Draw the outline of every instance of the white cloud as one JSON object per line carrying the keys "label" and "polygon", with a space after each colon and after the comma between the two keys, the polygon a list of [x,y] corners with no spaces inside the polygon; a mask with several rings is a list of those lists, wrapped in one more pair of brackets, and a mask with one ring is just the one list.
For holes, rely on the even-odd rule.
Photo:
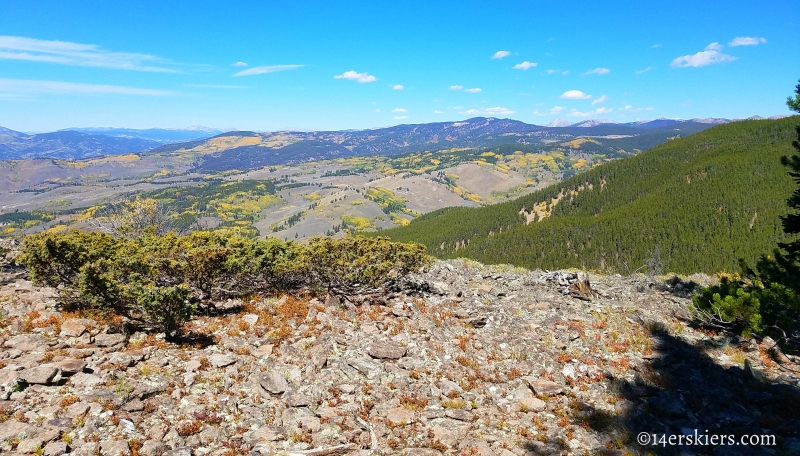
{"label": "white cloud", "polygon": [[367,73],[359,73],[355,71],[351,70],[343,73],[344,74],[334,76],[335,79],[345,79],[352,80],[356,81],[360,83],[366,83],[373,82],[377,80],[377,78]]}
{"label": "white cloud", "polygon": [[752,46],[768,42],[765,38],[761,37],[735,37],[728,45],[732,47],[743,46]]}
{"label": "white cloud", "polygon": [[544,73],[548,75],[556,74],[567,75],[569,74],[569,71],[565,71],[553,69],[549,69],[544,71]]}
{"label": "white cloud", "polygon": [[57,94],[110,95],[157,96],[169,96],[176,95],[176,92],[161,90],[136,88],[123,86],[76,83],[56,81],[38,80],[8,79],[0,78],[0,97],[7,94],[18,95]]}
{"label": "white cloud", "polygon": [[516,112],[504,107],[491,107],[493,108],[472,109],[462,112],[462,114],[473,115],[480,115],[501,116],[513,115]]}
{"label": "white cloud", "polygon": [[462,90],[464,87],[461,85],[451,85],[449,88],[449,90]]}
{"label": "white cloud", "polygon": [[403,85],[397,84],[392,87],[393,90],[397,90],[400,91],[404,90],[405,87]]}
{"label": "white cloud", "polygon": [[436,114],[442,114],[445,112],[438,110],[434,110],[433,113]]}
{"label": "white cloud", "polygon": [[500,50],[493,54],[491,58],[494,59],[501,59],[510,55],[511,55],[511,52],[503,50]]}
{"label": "white cloud", "polygon": [[587,72],[583,74],[586,75],[592,75],[590,74],[604,75],[610,73],[610,70],[606,68],[596,68]]}
{"label": "white cloud", "polygon": [[736,60],[738,58],[721,52],[723,46],[716,42],[715,42],[708,45],[704,50],[691,55],[680,56],[674,59],[671,63],[671,68],[700,67],[717,63],[722,63]]}
{"label": "white cloud", "polygon": [[601,103],[607,100],[607,96],[606,95],[602,95],[602,96],[592,101],[591,104],[594,105],[600,103]]}
{"label": "white cloud", "polygon": [[408,119],[408,116],[395,116],[394,119],[400,120],[404,119]]}
{"label": "white cloud", "polygon": [[651,111],[655,108],[652,107],[640,108],[635,108],[630,105],[627,105],[620,109],[631,112]]}
{"label": "white cloud", "polygon": [[407,111],[407,109],[401,108],[398,108],[394,109],[390,112],[397,113],[406,113]]}
{"label": "white cloud", "polygon": [[558,114],[564,110],[566,108],[562,106],[555,106],[550,110],[550,114]]}
{"label": "white cloud", "polygon": [[577,90],[571,90],[564,92],[560,97],[560,98],[565,99],[586,99],[591,98],[591,95],[585,94],[584,92]]}
{"label": "white cloud", "polygon": [[49,41],[23,37],[9,36],[0,36],[0,59],[35,61],[67,65],[151,72],[180,73],[178,69],[166,67],[175,64],[166,59],[147,54],[122,52],[111,52],[92,44],[84,44],[62,41]]}
{"label": "white cloud", "polygon": [[570,113],[567,114],[567,116],[574,117],[589,117],[595,115],[600,115],[609,113],[614,110],[610,108],[601,107],[597,109],[592,111],[581,112],[573,108]]}
{"label": "white cloud", "polygon": [[652,48],[659,48],[663,46],[662,44],[655,44],[650,47]]}
{"label": "white cloud", "polygon": [[537,63],[526,61],[523,62],[513,66],[514,70],[515,69],[527,70],[533,67],[537,67]]}
{"label": "white cloud", "polygon": [[305,66],[303,65],[272,65],[270,66],[263,66],[255,67],[240,71],[234,74],[233,77],[237,77],[255,75],[271,73],[283,71],[296,69]]}
{"label": "white cloud", "polygon": [[654,68],[651,66],[649,66],[645,68],[644,69],[635,71],[635,74],[642,74],[650,71]]}
{"label": "white cloud", "polygon": [[466,89],[463,91],[470,93],[477,93],[482,92],[482,89],[478,88],[468,88],[470,89]]}
{"label": "white cloud", "polygon": [[232,64],[232,66],[239,67],[247,67],[248,65],[246,62],[238,61],[236,63]]}

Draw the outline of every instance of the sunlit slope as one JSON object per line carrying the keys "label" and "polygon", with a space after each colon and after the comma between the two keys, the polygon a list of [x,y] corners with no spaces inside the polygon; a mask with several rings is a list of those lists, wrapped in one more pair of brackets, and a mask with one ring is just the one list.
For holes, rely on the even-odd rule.
{"label": "sunlit slope", "polygon": [[406,227],[383,231],[379,234],[400,241],[417,241],[427,245],[431,253],[446,258],[467,257],[488,263],[511,263],[527,267],[611,269],[625,273],[643,267],[657,249],[665,270],[679,272],[734,270],[739,257],[751,261],[772,248],[782,235],[780,217],[786,210],[785,202],[794,185],[779,162],[780,156],[792,153],[791,144],[799,117],[785,119],[744,121],[717,126],[688,137],[676,139],[636,156],[605,164],[553,186],[506,203],[487,207],[442,209],[419,218]]}

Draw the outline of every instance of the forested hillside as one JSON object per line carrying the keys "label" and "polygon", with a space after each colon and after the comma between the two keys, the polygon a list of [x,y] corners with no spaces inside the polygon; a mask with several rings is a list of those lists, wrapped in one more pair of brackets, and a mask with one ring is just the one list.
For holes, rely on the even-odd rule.
{"label": "forested hillside", "polygon": [[754,260],[771,249],[782,235],[780,216],[786,212],[786,201],[794,185],[778,159],[790,153],[798,117],[776,120],[752,120],[717,126],[688,137],[675,139],[639,155],[603,165],[553,186],[510,202],[482,208],[449,208],[430,213],[414,221],[409,226],[380,232],[396,241],[414,241],[426,244],[430,252],[444,258],[467,257],[488,263],[508,263],[533,268],[557,268],[574,267],[631,272],[657,259],[666,272],[711,272],[737,270],[737,259]]}

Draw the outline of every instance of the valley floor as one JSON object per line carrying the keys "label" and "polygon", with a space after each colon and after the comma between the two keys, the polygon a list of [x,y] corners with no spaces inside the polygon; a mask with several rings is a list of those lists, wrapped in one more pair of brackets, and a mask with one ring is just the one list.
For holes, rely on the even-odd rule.
{"label": "valley floor", "polygon": [[[34,287],[21,273],[4,273],[0,285],[0,452],[85,455],[386,454],[424,455],[633,454],[800,454],[800,380],[797,363],[772,350],[769,341],[747,341],[692,329],[687,323],[686,281],[671,286],[639,276],[591,277],[593,292],[582,292],[551,275],[453,260],[435,263],[424,272],[408,278],[406,291],[384,296],[383,303],[356,305],[332,297],[312,299],[289,296],[217,303],[219,316],[200,316],[187,325],[182,343],[167,343],[162,336],[136,331],[118,319],[98,320],[58,311],[52,290]],[[642,444],[640,432],[656,438],[695,434],[769,436],[774,442],[749,446]]]}

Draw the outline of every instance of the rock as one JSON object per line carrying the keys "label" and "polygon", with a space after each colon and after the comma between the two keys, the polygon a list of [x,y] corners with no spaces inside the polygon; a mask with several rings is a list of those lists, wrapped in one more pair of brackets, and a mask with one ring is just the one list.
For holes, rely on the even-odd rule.
{"label": "rock", "polygon": [[365,376],[370,380],[373,380],[379,377],[382,371],[382,367],[368,359],[362,358],[355,358],[347,361],[347,364],[352,367]]}
{"label": "rock", "polygon": [[139,451],[140,456],[159,456],[166,452],[167,448],[165,444],[159,441],[153,440],[146,440]]}
{"label": "rock", "polygon": [[377,340],[372,342],[371,346],[369,347],[368,354],[374,358],[385,359],[399,359],[406,355],[407,348],[393,342],[379,341]]}
{"label": "rock", "polygon": [[272,394],[283,394],[289,387],[288,383],[283,373],[274,369],[262,376],[259,382],[262,388]]}
{"label": "rock", "polygon": [[450,397],[455,394],[460,395],[464,393],[463,389],[459,385],[452,381],[448,379],[441,379],[440,384],[441,394],[446,395],[444,396]]}
{"label": "rock", "polygon": [[41,449],[44,445],[44,440],[40,438],[35,437],[23,440],[19,443],[16,449],[17,454],[24,454],[33,453]]}
{"label": "rock", "polygon": [[562,371],[562,375],[566,378],[570,379],[574,379],[578,377],[576,373],[575,368],[572,364],[567,364],[563,367]]}
{"label": "rock", "polygon": [[19,377],[29,384],[33,384],[46,385],[57,382],[61,378],[59,369],[53,366],[42,365],[34,368],[24,370],[20,373]]}
{"label": "rock", "polygon": [[129,447],[127,441],[123,440],[105,440],[100,442],[100,450],[101,454],[110,456],[113,455],[127,454],[129,451]]}
{"label": "rock", "polygon": [[429,448],[406,448],[401,451],[397,454],[404,456],[441,456],[442,454],[440,451]]}
{"label": "rock", "polygon": [[82,372],[86,365],[86,361],[78,359],[67,359],[59,362],[54,365],[61,370],[62,376],[71,376],[77,373]]}
{"label": "rock", "polygon": [[61,324],[60,337],[79,337],[87,332],[87,325],[88,321],[84,319],[67,319]]}
{"label": "rock", "polygon": [[209,360],[212,366],[216,368],[223,368],[231,365],[236,362],[236,358],[232,355],[215,354],[211,356],[210,355]]}
{"label": "rock", "polygon": [[[64,455],[68,453],[68,447],[66,443],[62,441],[54,441],[47,444],[44,448],[43,452],[44,456],[60,456]],[[126,444],[126,452],[127,450],[127,442]]]}
{"label": "rock", "polygon": [[535,397],[529,397],[521,399],[517,402],[521,410],[525,411],[538,412],[543,412],[546,408],[546,403],[540,399]]}
{"label": "rock", "polygon": [[557,395],[563,393],[563,387],[560,385],[554,382],[546,380],[538,380],[531,377],[524,377],[522,378],[534,392],[536,394],[553,395]]}
{"label": "rock", "polygon": [[186,362],[184,366],[184,368],[185,372],[189,373],[198,371],[202,366],[201,362],[198,360],[191,360],[187,362]]}
{"label": "rock", "polygon": [[112,347],[124,343],[126,338],[123,334],[99,334],[94,337],[94,344],[99,347]]}
{"label": "rock", "polygon": [[302,407],[309,406],[312,402],[312,398],[304,394],[297,392],[292,391],[288,391],[284,396],[284,402],[290,407]]}
{"label": "rock", "polygon": [[246,314],[241,317],[241,320],[247,323],[251,326],[255,325],[259,319],[259,316],[255,314]]}
{"label": "rock", "polygon": [[113,353],[108,360],[109,363],[125,368],[133,367],[137,362],[134,358],[126,354],[122,353]]}
{"label": "rock", "polygon": [[468,427],[468,425],[448,418],[440,418],[438,419],[432,420],[431,424],[433,424],[432,430],[433,434],[433,440],[439,440],[445,445],[451,448],[457,446],[458,442],[465,437],[465,431]]}
{"label": "rock", "polygon": [[668,391],[663,391],[655,396],[647,400],[647,404],[652,410],[660,415],[663,415],[671,417],[681,417],[685,415],[686,410],[681,399]]}
{"label": "rock", "polygon": [[413,423],[415,416],[413,412],[403,407],[394,407],[396,408],[389,409],[386,413],[385,419],[389,421],[395,425],[400,426],[407,425]]}
{"label": "rock", "polygon": [[164,454],[163,456],[192,456],[192,453],[190,448],[186,447],[181,447],[165,453]]}
{"label": "rock", "polygon": [[252,435],[253,439],[258,440],[271,442],[272,441],[282,440],[286,438],[286,433],[283,427],[279,426],[269,425],[265,425],[255,431]]}
{"label": "rock", "polygon": [[7,340],[3,345],[6,347],[13,348],[27,353],[34,352],[42,352],[46,351],[49,344],[46,338],[41,334],[32,333],[30,334],[22,334],[14,336]]}
{"label": "rock", "polygon": [[86,402],[77,402],[67,407],[64,412],[64,416],[73,420],[86,414],[90,409],[90,404]]}
{"label": "rock", "polygon": [[36,429],[35,427],[29,424],[13,420],[9,420],[4,422],[0,423],[0,442],[3,442],[20,434],[29,435],[33,435]]}
{"label": "rock", "polygon": [[74,388],[91,388],[99,384],[103,383],[103,379],[95,375],[80,372],[75,374],[70,378],[70,382]]}
{"label": "rock", "polygon": [[475,415],[471,412],[466,410],[458,409],[453,409],[449,408],[445,410],[445,416],[461,421],[467,422],[471,422],[475,420]]}
{"label": "rock", "polygon": [[268,356],[273,353],[274,347],[272,344],[265,344],[252,351],[252,355],[256,357],[256,359],[260,359]]}

